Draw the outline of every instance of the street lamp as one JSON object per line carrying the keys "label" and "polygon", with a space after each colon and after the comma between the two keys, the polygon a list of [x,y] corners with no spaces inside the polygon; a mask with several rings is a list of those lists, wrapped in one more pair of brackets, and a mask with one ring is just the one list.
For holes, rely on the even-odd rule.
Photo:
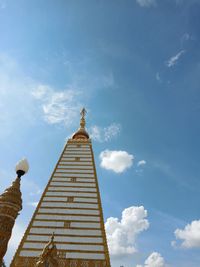
{"label": "street lamp", "polygon": [[15,169],[16,171],[17,176],[10,187],[7,188],[0,196],[0,267],[2,264],[3,258],[7,250],[7,246],[11,236],[13,227],[20,210],[22,209],[22,201],[20,187],[21,176],[28,172],[29,166],[28,162],[26,159],[22,159],[22,160],[18,162]]}
{"label": "street lamp", "polygon": [[20,178],[22,176],[26,173],[27,173],[29,169],[29,165],[27,159],[23,158],[23,159],[19,161],[16,165],[15,169],[18,177]]}

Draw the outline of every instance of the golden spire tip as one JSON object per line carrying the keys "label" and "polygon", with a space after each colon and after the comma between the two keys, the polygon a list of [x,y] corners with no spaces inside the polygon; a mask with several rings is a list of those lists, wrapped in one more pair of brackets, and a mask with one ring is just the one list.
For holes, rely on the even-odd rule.
{"label": "golden spire tip", "polygon": [[87,112],[85,108],[83,107],[80,113],[81,117],[84,118],[85,118],[85,116]]}

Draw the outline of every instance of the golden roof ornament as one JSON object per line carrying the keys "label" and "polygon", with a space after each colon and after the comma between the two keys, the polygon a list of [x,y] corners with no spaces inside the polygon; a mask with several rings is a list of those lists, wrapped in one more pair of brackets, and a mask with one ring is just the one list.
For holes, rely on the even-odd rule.
{"label": "golden roof ornament", "polygon": [[17,178],[13,181],[12,185],[5,190],[0,196],[0,202],[8,203],[17,205],[19,210],[23,209],[22,208],[22,203],[20,187],[21,176],[28,172],[29,166],[28,162],[26,159],[22,159],[16,164],[16,168],[15,169],[17,174]]}
{"label": "golden roof ornament", "polygon": [[83,108],[80,113],[81,117],[80,124],[80,128],[85,128],[85,123],[86,125],[85,120],[85,116],[87,112],[85,108]]}
{"label": "golden roof ornament", "polygon": [[35,267],[58,267],[59,265],[58,257],[57,252],[57,248],[54,241],[54,233],[53,233],[50,240],[44,248],[42,252],[39,257],[38,261],[36,263]]}
{"label": "golden roof ornament", "polygon": [[73,134],[72,139],[80,140],[89,139],[89,135],[85,129],[86,122],[85,120],[85,116],[87,112],[85,108],[81,108],[83,109],[80,112],[81,117],[80,120],[80,127],[77,132]]}
{"label": "golden roof ornament", "polygon": [[20,187],[20,179],[18,176],[13,182],[11,186],[6,189],[0,196],[0,201],[1,205],[2,203],[6,204],[7,203],[16,205],[18,207],[19,211],[22,209],[22,203]]}
{"label": "golden roof ornament", "polygon": [[19,212],[22,208],[22,201],[20,187],[21,176],[25,174],[28,170],[29,166],[27,161],[28,160],[24,159],[23,160],[19,162],[16,166],[16,168],[17,178],[13,181],[12,185],[5,190],[0,196],[0,267],[2,264],[3,258],[7,250],[7,246],[12,233],[12,230],[16,219],[19,213]]}

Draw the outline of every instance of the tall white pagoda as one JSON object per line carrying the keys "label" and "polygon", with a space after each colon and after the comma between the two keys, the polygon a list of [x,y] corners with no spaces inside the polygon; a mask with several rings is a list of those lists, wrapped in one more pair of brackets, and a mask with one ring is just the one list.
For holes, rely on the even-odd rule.
{"label": "tall white pagoda", "polygon": [[[85,127],[85,108],[81,112],[80,128],[78,130],[66,144],[40,200],[27,229],[23,237],[10,266],[15,267],[51,266],[84,267],[110,267],[110,262],[104,226],[103,216],[100,196],[94,158],[91,141]],[[50,264],[50,260],[45,262],[45,258],[51,253],[50,246],[52,234],[53,236],[52,247],[55,247],[54,254],[57,258],[58,265],[54,264]],[[41,259],[41,264],[40,266],[37,260]]]}

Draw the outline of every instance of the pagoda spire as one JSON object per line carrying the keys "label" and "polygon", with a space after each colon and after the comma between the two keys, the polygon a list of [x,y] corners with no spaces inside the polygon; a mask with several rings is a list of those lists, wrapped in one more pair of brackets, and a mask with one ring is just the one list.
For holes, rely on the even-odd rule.
{"label": "pagoda spire", "polygon": [[85,118],[87,112],[85,108],[83,107],[81,111],[80,112],[81,117],[80,120],[80,126],[78,130],[78,131],[73,134],[72,139],[78,139],[82,140],[85,139],[85,140],[89,139],[89,135],[86,130],[85,127],[86,123]]}
{"label": "pagoda spire", "polygon": [[85,116],[87,112],[85,108],[83,107],[80,113],[81,117],[80,122],[80,129],[85,129],[86,122],[85,121]]}

